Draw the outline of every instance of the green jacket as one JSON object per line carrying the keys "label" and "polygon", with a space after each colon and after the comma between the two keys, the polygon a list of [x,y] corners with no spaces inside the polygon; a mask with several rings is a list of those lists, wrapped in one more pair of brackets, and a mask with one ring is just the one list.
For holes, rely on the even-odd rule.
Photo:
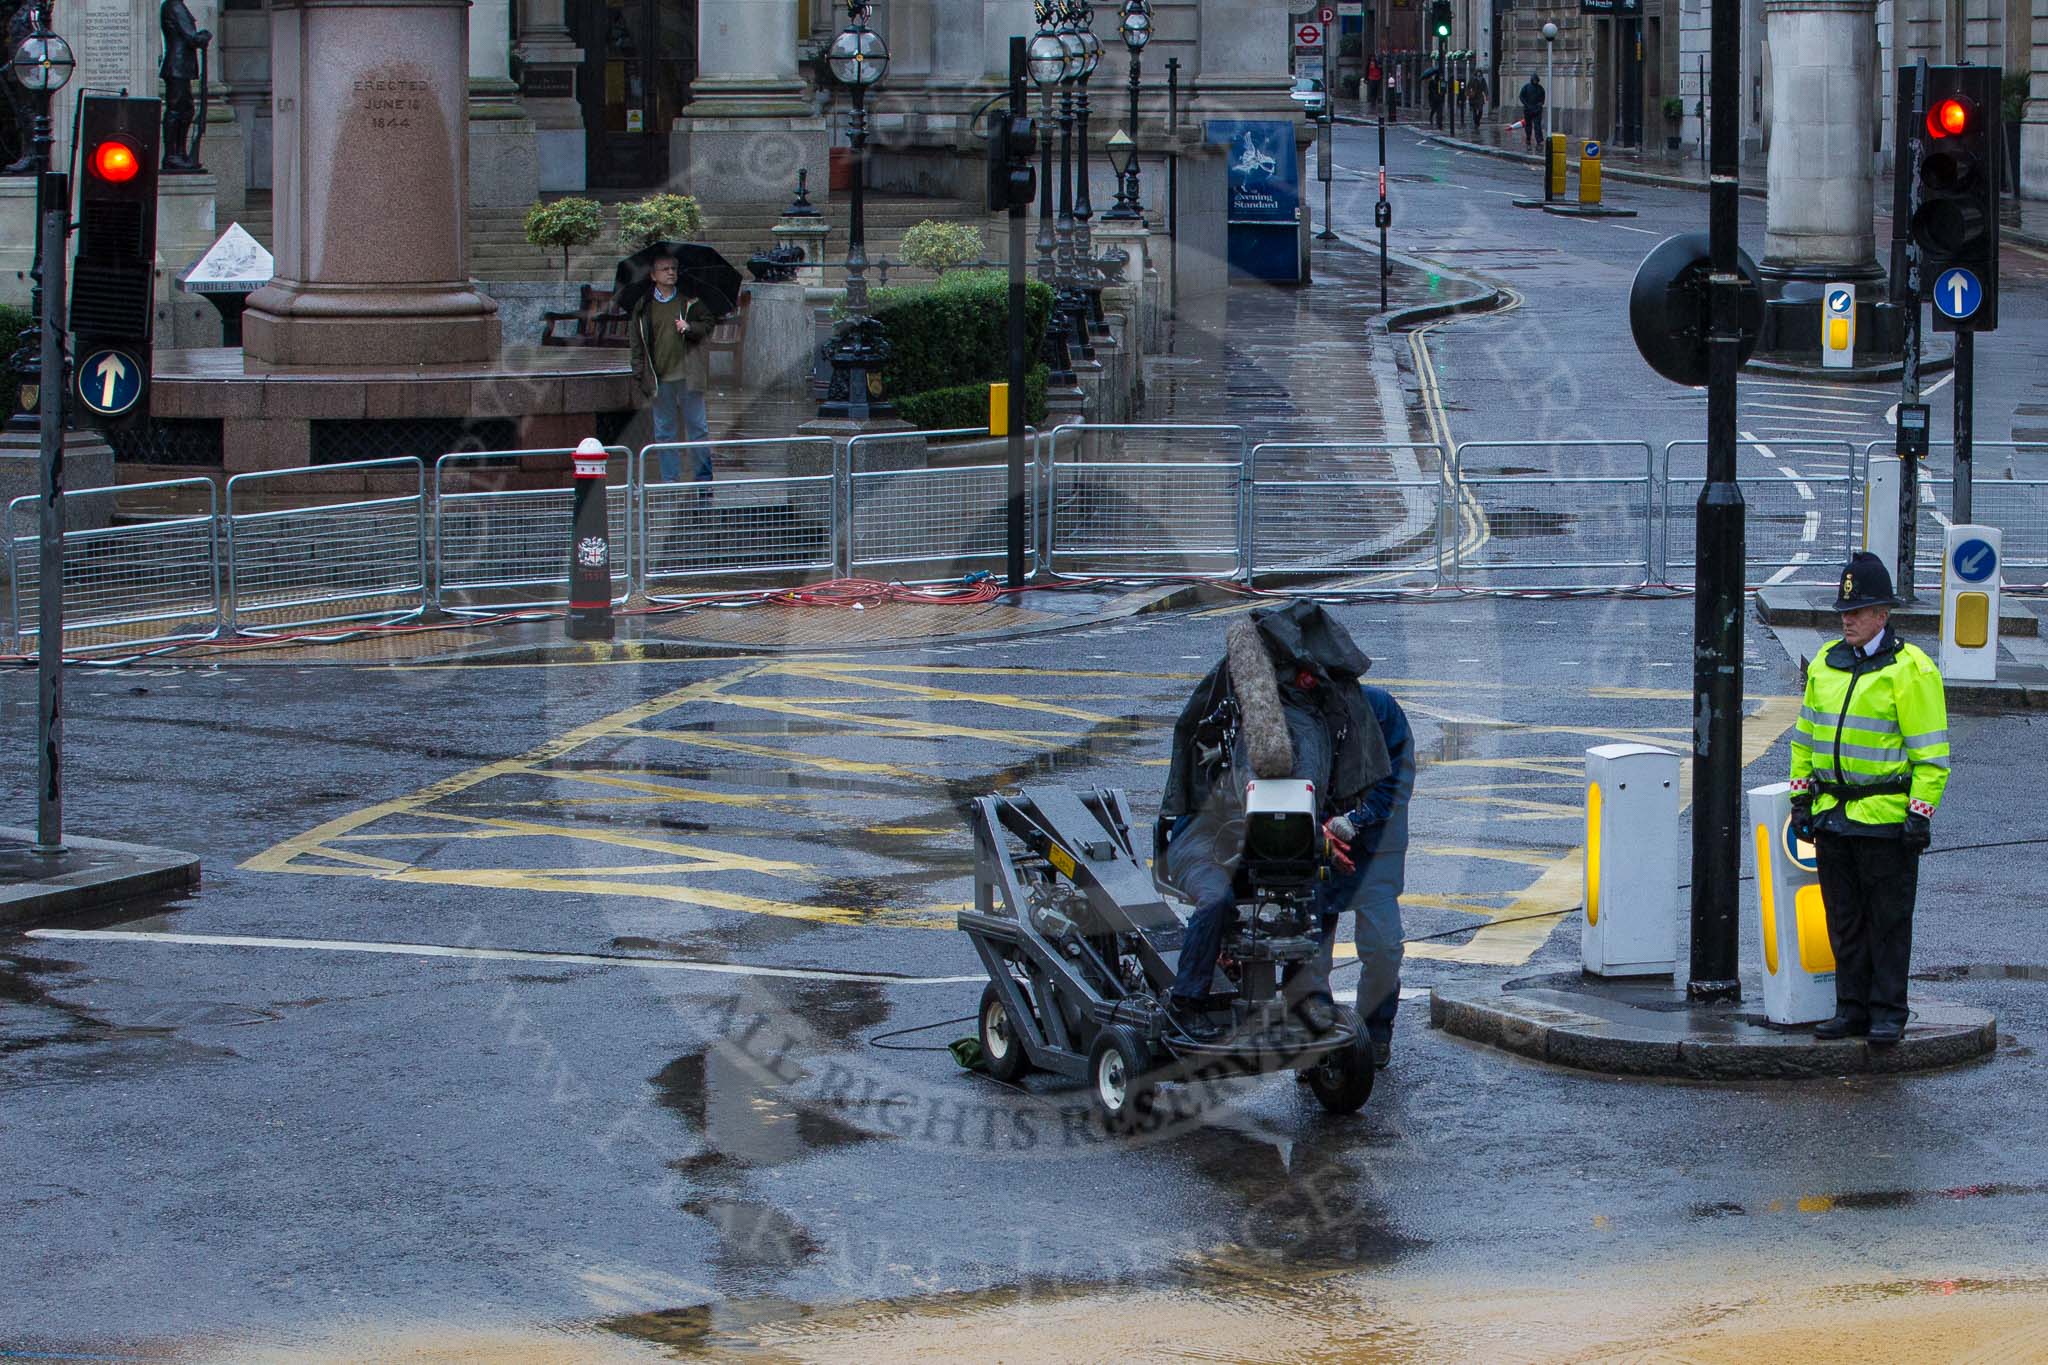
{"label": "green jacket", "polygon": [[[683,382],[686,388],[701,394],[710,387],[709,355],[701,344],[711,336],[718,320],[700,298],[686,297],[685,364]],[[632,312],[629,324],[631,364],[636,383],[644,399],[651,398],[656,390],[657,380],[652,361],[652,343],[647,304],[654,297],[650,288]]]}
{"label": "green jacket", "polygon": [[[1809,665],[1802,710],[1792,737],[1790,775],[1794,791],[1810,793],[1818,827],[1837,833],[1887,833],[1904,822],[1909,810],[1931,818],[1941,800],[1951,772],[1945,694],[1941,677],[1929,656],[1888,628],[1882,646],[1867,659],[1839,639]],[[1870,795],[1854,795],[1857,787],[1873,788]]]}

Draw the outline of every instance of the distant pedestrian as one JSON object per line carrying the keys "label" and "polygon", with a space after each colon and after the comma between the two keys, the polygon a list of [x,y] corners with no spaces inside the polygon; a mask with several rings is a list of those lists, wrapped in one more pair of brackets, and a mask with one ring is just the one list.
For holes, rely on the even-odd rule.
{"label": "distant pedestrian", "polygon": [[1484,72],[1475,70],[1468,83],[1473,127],[1476,133],[1483,123],[1490,95],[1490,88]]}
{"label": "distant pedestrian", "polygon": [[1383,69],[1376,54],[1368,59],[1365,75],[1371,104],[1380,105],[1384,96],[1382,89],[1384,77]]}
{"label": "distant pedestrian", "polygon": [[1432,126],[1438,129],[1444,129],[1446,91],[1444,80],[1441,73],[1433,70],[1427,79],[1427,99],[1429,106]]}
{"label": "distant pedestrian", "polygon": [[1387,121],[1391,123],[1397,123],[1402,91],[1402,84],[1398,68],[1391,68],[1387,74],[1385,88],[1386,95],[1385,106]]}
{"label": "distant pedestrian", "polygon": [[[654,444],[661,447],[681,440],[700,443],[709,439],[705,392],[709,385],[709,356],[703,347],[717,321],[705,303],[678,290],[678,261],[665,255],[651,263],[649,288],[634,309],[629,322],[632,371],[643,398],[649,402]],[[657,451],[661,483],[681,482],[681,452],[673,448]],[[701,446],[692,451],[692,481],[703,482],[713,479],[711,453]]]}
{"label": "distant pedestrian", "polygon": [[1518,93],[1523,113],[1523,128],[1525,136],[1525,147],[1534,148],[1544,120],[1547,93],[1539,78],[1533,74]]}
{"label": "distant pedestrian", "polygon": [[1842,636],[1808,665],[1802,710],[1791,739],[1790,764],[1794,835],[1816,848],[1818,876],[1835,967],[1836,1015],[1814,1029],[1822,1040],[1866,1035],[1872,1045],[1900,1042],[1909,1013],[1907,1000],[1912,931],[1920,858],[1931,842],[1931,824],[1951,774],[1944,683],[1935,665],[1921,649],[1900,639],[1887,620],[1895,600],[1889,571],[1876,554],[1857,552],[1844,569],[1834,610],[1841,613]]}

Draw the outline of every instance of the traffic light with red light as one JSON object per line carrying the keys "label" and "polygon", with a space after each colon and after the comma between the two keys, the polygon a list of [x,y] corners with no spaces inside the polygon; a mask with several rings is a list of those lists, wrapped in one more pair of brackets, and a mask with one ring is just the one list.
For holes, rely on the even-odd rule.
{"label": "traffic light with red light", "polygon": [[1999,254],[1999,205],[2003,143],[1999,94],[2000,68],[1979,66],[1929,66],[1923,116],[1915,113],[1917,67],[1900,67],[1896,89],[1893,255],[1895,298],[1905,296],[1905,244],[1910,239],[1920,250],[1920,295],[1933,303],[1936,330],[1992,331],[1997,325]]}
{"label": "traffic light with red light", "polygon": [[78,226],[70,299],[70,322],[78,368],[78,392],[88,412],[105,421],[146,410],[145,397],[150,370],[155,298],[156,228],[161,106],[158,100],[89,95],[80,102],[77,145],[80,160]]}

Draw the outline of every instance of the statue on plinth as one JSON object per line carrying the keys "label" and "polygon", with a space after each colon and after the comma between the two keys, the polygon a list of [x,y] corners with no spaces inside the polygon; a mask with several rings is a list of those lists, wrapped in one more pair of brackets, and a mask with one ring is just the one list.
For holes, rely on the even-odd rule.
{"label": "statue on plinth", "polygon": [[[184,0],[164,0],[159,15],[165,50],[159,72],[165,86],[161,167],[165,172],[190,173],[202,171],[198,150],[203,137],[208,99],[207,80],[207,50],[212,34],[198,27]],[[201,88],[196,108],[192,88],[195,78]]]}

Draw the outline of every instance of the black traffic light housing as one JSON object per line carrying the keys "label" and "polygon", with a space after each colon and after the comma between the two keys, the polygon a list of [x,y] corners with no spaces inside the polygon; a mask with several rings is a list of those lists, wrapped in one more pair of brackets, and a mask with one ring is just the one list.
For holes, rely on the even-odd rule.
{"label": "black traffic light housing", "polygon": [[1431,35],[1442,43],[1448,40],[1453,30],[1453,7],[1449,0],[1433,0],[1430,9],[1430,27]]}
{"label": "black traffic light housing", "polygon": [[[1933,316],[1936,331],[1990,331],[1997,326],[2001,160],[2004,147],[1999,68],[1984,66],[1929,66],[1924,114],[1915,115],[1917,67],[1899,67],[1896,92],[1892,286],[1894,299],[1906,298],[1905,246],[1909,239],[1920,247],[1920,297],[1932,300],[1937,279],[1951,269],[1969,270],[1981,285],[1982,300],[1968,318],[1953,319],[1936,306]],[[1910,203],[1917,176],[1919,209]]]}
{"label": "black traffic light housing", "polygon": [[990,213],[1002,213],[1018,207],[1029,209],[1037,193],[1036,171],[1033,162],[1037,131],[1032,117],[994,108],[988,115],[987,205]]}
{"label": "black traffic light housing", "polygon": [[[93,380],[85,371],[93,356],[114,350],[135,366],[141,380],[129,412],[145,412],[153,333],[161,108],[158,100],[88,95],[81,100],[75,145],[78,159],[78,227],[70,297],[70,322],[81,387]],[[86,409],[103,419],[106,415],[88,401]]]}

